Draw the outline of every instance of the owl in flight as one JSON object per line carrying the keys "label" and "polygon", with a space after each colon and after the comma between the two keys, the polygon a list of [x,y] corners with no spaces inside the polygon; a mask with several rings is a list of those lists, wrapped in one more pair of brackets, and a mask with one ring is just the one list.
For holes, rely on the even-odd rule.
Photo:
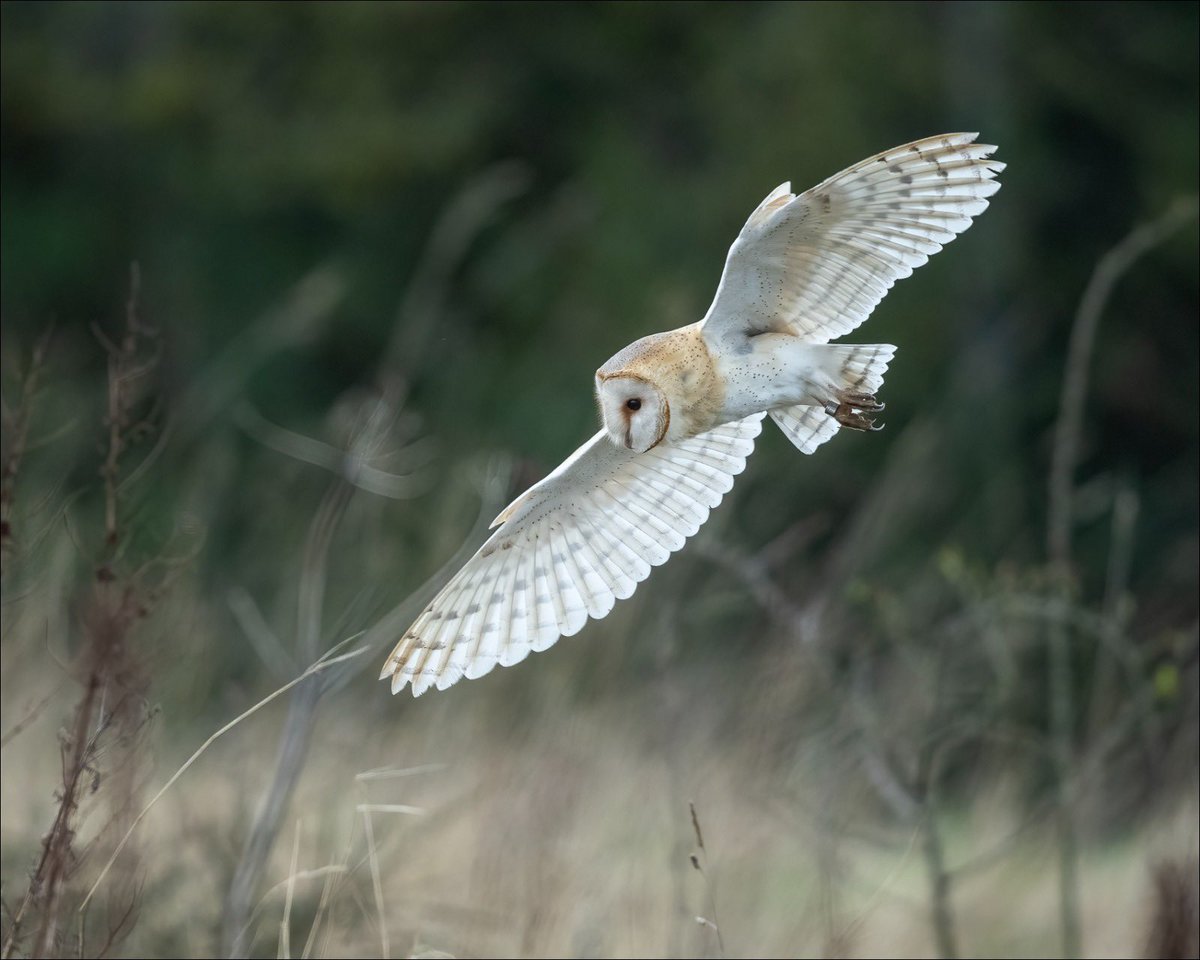
{"label": "owl in flight", "polygon": [[511,665],[581,630],[589,617],[600,619],[697,531],[743,469],[767,413],[801,452],[811,453],[840,429],[876,430],[872,415],[884,408],[876,398],[895,346],[827,343],[859,327],[892,286],[968,228],[1000,186],[994,178],[1005,164],[989,159],[996,147],[974,143],[976,135],[959,133],[918,140],[866,159],[797,196],[786,182],[770,193],[750,216],[730,249],[713,302],[700,322],[635,341],[607,361],[595,374],[595,390],[603,427],[554,471],[515,500],[491,524],[499,528],[429,604],[399,641],[382,670],[394,694],[409,683],[415,695]]}

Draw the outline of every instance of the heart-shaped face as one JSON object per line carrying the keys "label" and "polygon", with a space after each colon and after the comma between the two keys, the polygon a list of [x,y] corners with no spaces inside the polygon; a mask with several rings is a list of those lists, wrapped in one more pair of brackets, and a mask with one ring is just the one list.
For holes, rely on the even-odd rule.
{"label": "heart-shaped face", "polygon": [[639,453],[643,453],[663,441],[670,423],[670,407],[665,395],[649,381],[640,376],[626,374],[602,375],[597,373],[596,382],[597,399],[605,429],[613,443]]}

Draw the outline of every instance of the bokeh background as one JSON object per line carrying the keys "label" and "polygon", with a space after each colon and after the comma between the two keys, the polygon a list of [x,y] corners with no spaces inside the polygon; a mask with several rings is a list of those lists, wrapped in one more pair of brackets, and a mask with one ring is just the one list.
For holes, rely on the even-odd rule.
{"label": "bokeh background", "polygon": [[[1198,5],[1170,4],[391,4],[7,3],[0,7],[3,314],[3,934],[5,955],[902,956],[1195,955],[1198,785]],[[385,651],[509,498],[550,470],[595,429],[592,372],[628,341],[702,316],[734,234],[763,195],[787,178],[800,190],[868,155],[921,136],[976,129],[1009,165],[991,207],[968,233],[893,291],[854,340],[896,343],[885,433],[841,436],[805,458],[770,426],[734,490],[697,538],[606,619],[522,664],[414,701],[374,681]],[[215,732],[224,731],[152,807],[102,877],[121,837],[172,774]],[[223,730],[339,643],[336,662]]]}

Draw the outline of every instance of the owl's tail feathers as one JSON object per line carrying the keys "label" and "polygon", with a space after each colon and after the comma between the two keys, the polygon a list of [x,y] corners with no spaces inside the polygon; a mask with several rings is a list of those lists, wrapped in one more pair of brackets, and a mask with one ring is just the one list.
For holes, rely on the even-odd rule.
{"label": "owl's tail feathers", "polygon": [[860,344],[829,344],[822,347],[823,363],[830,372],[835,393],[832,399],[840,401],[845,397],[875,395],[882,386],[884,375],[898,348],[889,344],[864,345]]}
{"label": "owl's tail feathers", "polygon": [[802,453],[810,454],[839,430],[839,424],[821,407],[806,405],[797,405],[792,407],[775,409],[770,412],[771,417],[789,439]]}
{"label": "owl's tail feathers", "polygon": [[861,430],[879,429],[868,415],[884,408],[874,397],[882,386],[884,374],[897,349],[891,345],[834,344],[822,346],[824,363],[830,384],[830,396],[824,405],[799,405],[771,410],[771,417],[797,449],[806,454],[811,454],[842,427]]}

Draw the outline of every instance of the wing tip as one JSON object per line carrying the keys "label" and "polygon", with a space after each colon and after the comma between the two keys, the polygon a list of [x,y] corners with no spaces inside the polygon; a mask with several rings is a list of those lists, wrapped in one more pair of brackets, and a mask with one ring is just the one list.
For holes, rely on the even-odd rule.
{"label": "wing tip", "polygon": [[400,654],[398,646],[388,657],[379,675],[379,681],[389,681],[390,694],[394,696],[400,693],[406,685],[411,685],[414,697],[419,696],[423,689],[418,683],[418,677],[410,674],[404,670],[405,660]]}
{"label": "wing tip", "polygon": [[[628,552],[626,558],[634,569],[622,568],[620,581],[613,580],[614,570],[607,564],[595,569],[588,560],[588,567],[603,581],[598,594],[581,574],[574,578],[576,592],[587,590],[583,610],[576,609],[564,619],[560,611],[552,619],[540,616],[536,637],[522,636],[507,644],[497,654],[475,655],[465,661],[437,655],[422,658],[421,650],[411,646],[428,623],[420,617],[386,660],[379,679],[389,679],[393,696],[409,685],[415,699],[433,687],[441,691],[464,679],[475,679],[500,667],[512,666],[526,658],[531,652],[544,650],[563,638],[582,631],[590,619],[601,619],[610,612],[617,601],[629,598],[654,568],[667,562],[709,518],[710,510],[719,504],[734,484],[734,478],[743,471],[767,413],[762,411],[716,428],[723,458],[706,473],[705,483],[695,482],[700,489],[691,491],[692,512],[685,519],[694,519],[685,532],[673,527],[675,533],[657,544],[661,549],[648,555],[649,545],[636,553]],[[446,602],[451,605],[466,603],[473,593],[468,587],[466,594],[452,592]],[[427,642],[445,640],[444,623],[439,623]],[[474,557],[452,581],[468,582],[474,574],[465,575]],[[424,612],[428,614],[451,589],[450,583]],[[605,496],[594,498],[602,516],[609,505]],[[709,475],[714,469],[724,472],[719,478]],[[520,498],[512,505],[519,510]]]}
{"label": "wing tip", "polygon": [[394,696],[402,689],[407,681],[400,671],[395,669],[390,665],[384,669],[379,679],[382,681],[389,681],[389,692]]}
{"label": "wing tip", "polygon": [[410,678],[404,675],[403,671],[396,665],[390,664],[385,668],[379,679],[389,681],[389,691],[391,695],[395,696],[410,682]]}

